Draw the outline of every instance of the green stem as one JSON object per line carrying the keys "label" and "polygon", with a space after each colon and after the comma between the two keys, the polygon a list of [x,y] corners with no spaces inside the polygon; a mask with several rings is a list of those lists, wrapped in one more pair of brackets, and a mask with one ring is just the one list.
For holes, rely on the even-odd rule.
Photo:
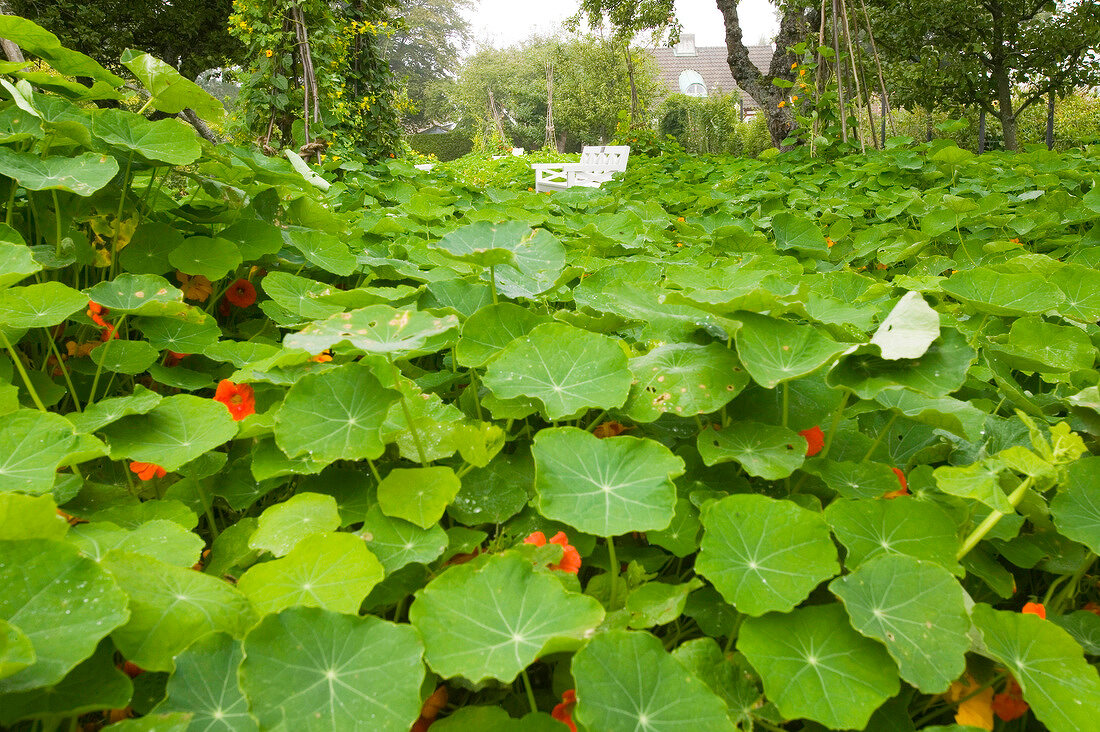
{"label": "green stem", "polygon": [[[999,522],[1003,516],[1009,515],[994,509],[987,518],[977,527],[966,538],[956,555],[956,560],[960,560],[968,554],[992,529]],[[1031,485],[1034,478],[1028,477],[1008,497],[1009,504],[1015,509]]]}
{"label": "green stem", "polygon": [[10,191],[6,209],[5,222],[8,226],[12,226],[14,211],[14,203],[18,187],[19,187],[15,180],[10,180]]}
{"label": "green stem", "polygon": [[480,400],[476,369],[471,368],[467,371],[471,382],[467,388],[472,390],[473,398],[475,406],[475,410],[479,421],[483,421],[483,415]]}
{"label": "green stem", "polygon": [[820,455],[822,459],[826,457],[831,447],[836,432],[842,419],[844,410],[848,403],[851,392],[845,389],[843,398],[840,404],[834,413],[832,422],[828,433],[826,436],[824,445]]}
{"label": "green stem", "polygon": [[417,429],[416,429],[412,415],[407,403],[404,393],[400,388],[400,379],[398,370],[391,354],[387,354],[393,375],[394,381],[394,387],[399,393],[404,415],[419,456],[422,466],[428,467],[428,461]]}
{"label": "green stem", "polygon": [[739,633],[739,629],[744,619],[744,615],[739,614],[737,618],[735,619],[734,624],[724,646],[723,652],[727,656],[732,650]]}
{"label": "green stem", "polygon": [[895,412],[885,426],[880,430],[878,435],[863,457],[861,461],[868,461],[879,446],[883,439],[898,417],[898,413]]}
{"label": "green stem", "polygon": [[520,674],[522,678],[531,712],[536,714],[538,711],[537,704],[535,698],[534,692],[526,669],[523,669]]}
{"label": "green stem", "polygon": [[55,221],[56,234],[55,253],[60,259],[61,253],[62,232],[61,217],[61,210],[59,205],[57,193],[56,189],[51,189],[52,200],[54,205]]}
{"label": "green stem", "polygon": [[3,341],[3,344],[10,356],[16,369],[19,373],[30,396],[35,404],[41,411],[46,412],[47,410],[33,386],[25,369],[20,358],[1,327],[0,327],[0,337]]}
{"label": "green stem", "polygon": [[152,104],[153,100],[153,96],[151,95],[144,105],[138,110],[136,114],[140,115],[144,113],[147,108]]}
{"label": "green stem", "polygon": [[376,480],[380,483],[382,479],[373,461],[368,459],[367,461],[370,470]]}
{"label": "green stem", "polygon": [[213,499],[206,490],[201,480],[197,478],[197,474],[193,474],[191,478],[203,507],[206,518],[208,522],[211,533],[213,539],[217,539],[219,532],[215,516],[213,512]]}
{"label": "green stem", "polygon": [[[95,400],[95,393],[97,389],[102,370],[102,365],[105,361],[105,357],[114,337],[109,337],[102,347],[104,349],[103,354],[104,358],[101,358],[95,373],[87,402],[90,406]],[[121,326],[126,317],[125,313],[115,325],[115,333],[117,334],[121,328]]]}
{"label": "green stem", "polygon": [[620,566],[617,559],[614,544],[613,537],[609,536],[606,539],[609,558],[611,575],[611,582],[609,594],[609,603],[608,608],[611,612],[615,610],[617,601],[617,592]]}
{"label": "green stem", "polygon": [[64,377],[66,383],[77,413],[82,412],[82,408],[68,370],[64,363],[57,347],[47,328],[47,341],[52,352]]}
{"label": "green stem", "polygon": [[785,380],[782,384],[782,427],[787,428],[789,421],[789,382]]}
{"label": "green stem", "polygon": [[1068,582],[1053,601],[1049,601],[1050,592],[1044,603],[1054,614],[1061,614],[1069,600],[1077,593],[1081,580],[1087,573],[1097,559],[1097,555],[1090,551],[1074,574],[1070,577]]}
{"label": "green stem", "polygon": [[492,300],[492,304],[498,304],[498,297],[497,290],[495,282],[495,267],[490,264],[490,281]]}
{"label": "green stem", "polygon": [[119,251],[118,242],[121,230],[122,222],[122,215],[126,198],[126,193],[129,186],[129,179],[133,156],[132,152],[127,160],[122,181],[120,197],[115,219],[116,232],[112,242],[111,277],[113,279],[117,270],[117,259]]}
{"label": "green stem", "polygon": [[588,432],[592,432],[600,424],[600,420],[607,414],[607,410],[603,410],[589,423],[585,429]]}

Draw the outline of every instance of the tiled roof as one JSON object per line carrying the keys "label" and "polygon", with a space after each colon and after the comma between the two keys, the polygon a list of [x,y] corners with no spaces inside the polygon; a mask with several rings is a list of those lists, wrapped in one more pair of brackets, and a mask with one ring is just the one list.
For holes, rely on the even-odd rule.
{"label": "tiled roof", "polygon": [[[690,69],[698,72],[703,79],[710,94],[715,94],[719,92],[729,93],[739,89],[728,66],[727,57],[727,50],[725,46],[710,46],[706,47],[694,47],[694,54],[677,55],[671,47],[660,47],[652,50],[659,69],[659,78],[667,87],[670,93],[679,92],[679,77],[682,72]],[[756,67],[766,74],[772,59],[773,49],[771,45],[755,45],[747,47],[750,59]],[[742,98],[747,109],[756,109],[760,106],[744,92]],[[687,49],[693,48],[693,38],[689,36],[681,36],[682,40],[688,40]]]}

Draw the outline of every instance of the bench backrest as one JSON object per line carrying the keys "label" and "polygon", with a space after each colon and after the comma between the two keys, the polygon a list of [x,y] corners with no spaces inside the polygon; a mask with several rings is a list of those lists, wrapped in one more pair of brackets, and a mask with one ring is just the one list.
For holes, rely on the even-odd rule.
{"label": "bench backrest", "polygon": [[630,150],[630,146],[585,146],[582,150],[579,163],[586,165],[598,166],[608,171],[621,172],[626,170]]}

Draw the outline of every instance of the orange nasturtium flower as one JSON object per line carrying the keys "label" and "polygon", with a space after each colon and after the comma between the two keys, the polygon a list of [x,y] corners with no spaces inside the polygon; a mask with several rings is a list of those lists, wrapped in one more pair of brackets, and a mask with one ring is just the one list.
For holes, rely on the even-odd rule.
{"label": "orange nasturtium flower", "polygon": [[805,438],[808,444],[806,452],[806,457],[811,457],[818,454],[824,448],[824,436],[823,432],[819,426],[816,425],[808,429],[800,431],[799,434]]}
{"label": "orange nasturtium flower", "polygon": [[[581,559],[578,551],[568,543],[567,535],[560,531],[550,539],[549,543],[558,544],[563,547],[563,554],[561,562],[550,566],[551,570],[558,570],[576,574],[581,566]],[[546,544],[547,540],[543,532],[537,530],[525,539],[524,543],[541,547]]]}
{"label": "orange nasturtium flower", "polygon": [[225,299],[233,305],[242,308],[250,307],[256,300],[256,291],[254,286],[247,280],[242,278],[233,282],[225,292]]}
{"label": "orange nasturtium flower", "polygon": [[93,349],[101,343],[92,341],[94,342],[77,343],[76,341],[69,341],[65,344],[68,357],[81,357],[88,356]]}
{"label": "orange nasturtium flower", "polygon": [[780,101],[777,106],[778,108],[782,108],[786,106],[786,101]]}
{"label": "orange nasturtium flower", "polygon": [[436,719],[441,711],[445,708],[448,700],[448,692],[446,686],[440,685],[436,689],[424,702],[419,717],[412,727],[410,732],[426,732],[431,725]]}
{"label": "orange nasturtium flower", "polygon": [[271,49],[267,49],[264,53],[267,58],[271,58],[273,56],[273,52]]}
{"label": "orange nasturtium flower", "polygon": [[1021,688],[1014,678],[1009,678],[1005,691],[995,695],[992,704],[992,708],[997,717],[1006,722],[1022,717],[1029,709],[1029,705],[1023,700]]}
{"label": "orange nasturtium flower", "polygon": [[678,223],[679,222],[685,222],[685,217],[681,216],[677,218]]}
{"label": "orange nasturtium flower", "polygon": [[796,101],[800,98],[796,95],[794,96],[792,96],[792,102],[795,101]]}
{"label": "orange nasturtium flower", "polygon": [[228,409],[234,420],[239,421],[255,413],[255,400],[253,388],[247,384],[237,384],[224,378],[219,383],[213,400],[223,403]]}
{"label": "orange nasturtium flower", "polygon": [[791,65],[791,70],[793,70],[797,68],[798,67],[798,63],[797,62],[793,62]]}
{"label": "orange nasturtium flower", "polygon": [[331,362],[333,359],[333,353],[331,349],[327,349],[314,356],[312,356],[310,360],[314,362],[321,363]]}
{"label": "orange nasturtium flower", "polygon": [[103,316],[107,315],[109,311],[108,309],[92,301],[89,301],[89,307],[86,314],[95,323],[101,327],[106,328],[110,327],[110,324],[105,321]]}
{"label": "orange nasturtium flower", "polygon": [[181,285],[181,289],[186,299],[204,302],[209,298],[213,291],[212,284],[209,279],[201,275],[188,275],[177,270],[176,275],[177,280]]}
{"label": "orange nasturtium flower", "polygon": [[602,423],[592,430],[592,434],[600,439],[617,436],[633,428],[630,428],[616,421]]}
{"label": "orange nasturtium flower", "polygon": [[907,481],[904,472],[895,467],[890,467],[896,475],[902,487],[894,491],[887,492],[883,497],[889,499],[896,498],[901,496],[910,495],[907,486]]}
{"label": "orange nasturtium flower", "polygon": [[1038,615],[1041,619],[1046,619],[1046,612],[1045,607],[1042,603],[1028,602],[1021,608],[1021,613]]}
{"label": "orange nasturtium flower", "polygon": [[952,683],[946,695],[950,702],[959,702],[955,718],[956,723],[960,725],[967,725],[987,730],[992,730],[994,725],[992,704],[993,700],[993,691],[991,687],[981,688],[981,684],[968,673],[965,678]]}
{"label": "orange nasturtium flower", "polygon": [[577,702],[574,689],[569,689],[562,693],[562,701],[553,708],[551,715],[554,719],[568,726],[572,732],[577,732],[577,728],[572,719],[572,714]]}
{"label": "orange nasturtium flower", "polygon": [[176,366],[185,358],[190,354],[174,352],[175,351],[167,350],[164,359],[164,365],[167,367],[172,367]]}
{"label": "orange nasturtium flower", "polygon": [[828,237],[826,237],[826,240],[827,248],[832,248],[836,243],[835,241]]}
{"label": "orange nasturtium flower", "polygon": [[130,466],[130,470],[138,476],[143,481],[151,480],[155,477],[160,478],[165,476],[167,472],[164,468],[154,463],[136,462],[131,462]]}

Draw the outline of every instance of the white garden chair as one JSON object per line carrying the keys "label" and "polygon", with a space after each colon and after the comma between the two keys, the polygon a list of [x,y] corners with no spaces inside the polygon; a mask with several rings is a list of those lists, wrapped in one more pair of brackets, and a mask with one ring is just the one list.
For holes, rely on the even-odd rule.
{"label": "white garden chair", "polygon": [[626,171],[630,150],[630,146],[584,146],[579,163],[551,163],[530,165],[536,174],[535,185],[536,192],[556,191],[577,186],[590,187],[598,187],[604,182],[611,180],[614,173]]}

